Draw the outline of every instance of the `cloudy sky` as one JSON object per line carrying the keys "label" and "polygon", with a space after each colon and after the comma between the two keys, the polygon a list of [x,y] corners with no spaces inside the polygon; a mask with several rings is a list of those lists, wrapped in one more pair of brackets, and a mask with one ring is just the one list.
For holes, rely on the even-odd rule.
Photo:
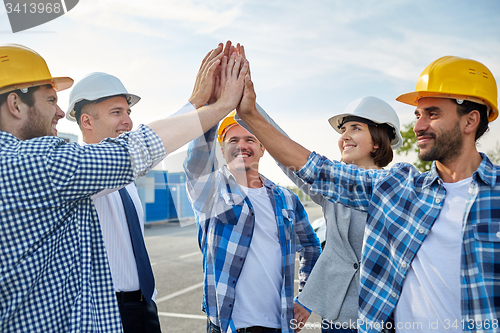
{"label": "cloudy sky", "polygon": [[[220,0],[80,0],[77,6],[65,15],[50,22],[23,32],[12,34],[4,6],[0,10],[0,43],[19,43],[34,49],[45,58],[53,75],[71,77],[77,81],[90,72],[103,71],[118,76],[130,91],[143,98],[133,109],[132,118],[136,125],[170,115],[183,105],[189,98],[200,62],[208,51],[228,39],[245,45],[259,102],[291,137],[306,147],[335,159],[339,158],[337,142],[339,136],[326,121],[331,115],[344,109],[352,100],[369,95],[384,99],[396,109],[403,125],[412,121],[414,108],[395,101],[397,95],[414,90],[418,76],[429,63],[442,56],[455,55],[481,61],[500,81],[500,0],[381,0],[375,1],[307,0],[244,0],[240,1]],[[480,142],[480,151],[492,150],[500,139],[500,118],[490,125],[491,130]],[[261,172],[281,184],[289,184],[268,155],[262,162]],[[76,125],[64,119],[59,122],[58,131],[80,134]],[[60,105],[64,111],[68,105],[69,91],[59,93]],[[178,171],[178,164],[172,161],[164,164],[173,171]],[[416,157],[396,157],[396,161],[411,160]]]}

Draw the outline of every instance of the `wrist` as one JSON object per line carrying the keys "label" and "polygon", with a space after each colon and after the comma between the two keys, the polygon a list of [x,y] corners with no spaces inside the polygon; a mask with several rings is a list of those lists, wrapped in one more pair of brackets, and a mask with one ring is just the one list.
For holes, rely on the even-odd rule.
{"label": "wrist", "polygon": [[203,99],[195,97],[191,97],[188,101],[196,108],[194,109],[198,109],[206,105],[208,101],[207,99]]}
{"label": "wrist", "polygon": [[238,108],[238,113],[241,119],[248,123],[252,123],[259,122],[259,118],[260,114],[254,104],[252,107],[242,108],[243,107]]}
{"label": "wrist", "polygon": [[227,114],[235,109],[234,104],[229,101],[223,100],[224,99],[219,99],[213,104],[214,108],[215,106],[217,111],[222,113]]}
{"label": "wrist", "polygon": [[193,105],[195,109],[198,109],[201,105],[199,101],[194,98],[190,98],[188,101]]}
{"label": "wrist", "polygon": [[296,303],[303,307],[307,312],[311,313],[312,311],[301,303],[299,302],[298,297],[299,296],[295,296],[294,301]]}

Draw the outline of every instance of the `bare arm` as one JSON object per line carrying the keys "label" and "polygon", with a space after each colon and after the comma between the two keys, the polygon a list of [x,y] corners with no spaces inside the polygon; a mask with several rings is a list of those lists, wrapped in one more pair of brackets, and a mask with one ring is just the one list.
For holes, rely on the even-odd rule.
{"label": "bare arm", "polygon": [[[322,205],[325,199],[320,193],[313,191],[310,185],[306,183],[300,178],[290,169],[289,169],[282,164],[278,162],[277,164],[293,183],[311,198],[316,204]],[[280,131],[284,135],[289,138],[287,134],[267,113],[258,103],[255,103],[257,109],[260,114],[272,125]],[[236,114],[235,119],[240,125],[246,129],[251,132],[249,126]]]}
{"label": "bare arm", "polygon": [[252,132],[259,140],[270,154],[279,162],[291,170],[296,171],[302,168],[306,163],[311,152],[286,136],[268,122],[258,111],[255,104],[256,98],[253,83],[248,75],[245,80],[245,87],[242,99],[237,109],[238,114],[246,123]]}
{"label": "bare arm", "polygon": [[[217,73],[220,72],[220,68],[219,64],[223,56],[222,43],[220,43],[217,48],[209,51],[203,60],[197,75],[191,98],[190,96],[189,101],[196,109],[204,106],[208,102],[213,90]],[[230,55],[226,57],[229,59]]]}
{"label": "bare arm", "polygon": [[[174,151],[189,142],[198,137],[214,126],[224,117],[230,112],[236,108],[241,98],[244,86],[244,80],[249,66],[247,61],[233,53],[229,59],[225,57],[222,58],[223,69],[221,75],[224,81],[220,98],[213,104],[204,106],[192,112],[182,115],[159,120],[147,125],[154,130],[161,139],[164,145],[167,154]],[[206,79],[210,80],[219,62],[218,59],[209,58],[205,57],[204,61],[210,60],[210,66],[214,66],[206,71]],[[211,89],[207,91],[205,104],[211,96]]]}

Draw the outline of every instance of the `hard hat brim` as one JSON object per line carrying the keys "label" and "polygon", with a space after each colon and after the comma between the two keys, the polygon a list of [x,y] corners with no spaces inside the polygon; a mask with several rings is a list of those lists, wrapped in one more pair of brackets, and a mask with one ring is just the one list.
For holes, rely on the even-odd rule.
{"label": "hard hat brim", "polygon": [[21,89],[45,85],[46,84],[51,84],[57,92],[70,88],[74,84],[74,80],[68,77],[51,77],[46,79],[33,82],[32,81],[28,82],[21,82],[17,83],[4,87],[0,88],[0,94],[2,94]]}
{"label": "hard hat brim", "polygon": [[[75,113],[74,106],[79,102],[83,100],[84,100],[84,98],[80,98],[80,99],[74,101],[69,107],[67,112],[66,113],[66,118],[71,121],[73,122],[77,122],[75,115]],[[121,94],[119,95],[124,95],[126,96],[128,101],[129,101],[129,107],[131,107],[138,103],[141,98],[134,94],[125,93],[127,94]],[[108,97],[112,97],[114,96],[110,96]]]}
{"label": "hard hat brim", "polygon": [[418,100],[425,97],[434,98],[439,98],[458,99],[469,100],[476,103],[486,105],[488,108],[489,113],[488,116],[488,121],[491,122],[497,118],[499,114],[498,110],[493,103],[489,101],[480,99],[480,98],[473,96],[446,94],[440,92],[418,91],[406,93],[399,96],[395,99],[398,101],[409,105],[416,106],[418,105]]}
{"label": "hard hat brim", "polygon": [[[401,147],[403,143],[403,139],[398,129],[385,122],[383,123],[378,122],[371,119],[365,118],[367,119],[374,122],[374,123],[381,124],[386,124],[394,128],[396,136],[391,142],[391,147],[394,151],[395,150]],[[333,116],[328,120],[333,129],[340,134],[342,134],[341,130],[342,129],[338,128],[339,120],[347,116],[352,116],[352,114],[350,113],[344,113],[342,114]],[[363,118],[365,117],[360,117]]]}
{"label": "hard hat brim", "polygon": [[218,128],[218,134],[217,138],[220,145],[222,145],[223,139],[226,132],[226,128],[233,125],[239,125],[235,119],[234,116],[235,118],[236,111],[232,111],[231,113],[222,120]]}
{"label": "hard hat brim", "polygon": [[422,96],[418,93],[420,92],[412,92],[408,93],[402,94],[395,99],[398,101],[409,105],[416,106],[418,103],[418,99]]}

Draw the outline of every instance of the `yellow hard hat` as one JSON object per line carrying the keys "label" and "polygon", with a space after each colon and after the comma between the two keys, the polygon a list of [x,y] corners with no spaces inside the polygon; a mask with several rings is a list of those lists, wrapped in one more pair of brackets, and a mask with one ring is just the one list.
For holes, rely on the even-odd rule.
{"label": "yellow hard hat", "polygon": [[15,90],[48,84],[52,85],[57,92],[68,88],[72,86],[73,80],[68,77],[52,77],[45,61],[38,53],[24,46],[15,44],[5,44],[0,46],[0,95]]}
{"label": "yellow hard hat", "polygon": [[497,96],[498,92],[495,79],[489,69],[481,63],[473,60],[452,56],[445,56],[434,61],[426,67],[419,77],[417,82],[415,91],[401,95],[395,100],[412,105],[417,105],[419,99],[425,97],[431,97],[448,98],[462,100],[469,100],[477,103],[486,105],[488,108],[488,119],[490,122],[498,118]]}
{"label": "yellow hard hat", "polygon": [[230,112],[227,117],[224,118],[221,122],[218,129],[218,138],[219,144],[223,145],[222,144],[223,140],[226,133],[229,129],[235,125],[239,125],[238,124],[235,119],[236,112],[235,110],[231,112]]}

